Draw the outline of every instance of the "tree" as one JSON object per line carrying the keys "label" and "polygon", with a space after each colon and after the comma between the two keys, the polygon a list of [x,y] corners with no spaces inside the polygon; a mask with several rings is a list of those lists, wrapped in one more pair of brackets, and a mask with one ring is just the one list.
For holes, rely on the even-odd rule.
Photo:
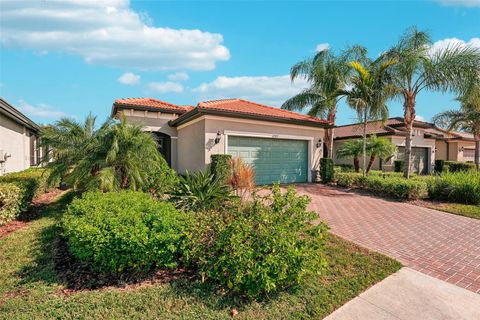
{"label": "tree", "polygon": [[438,50],[434,50],[430,36],[427,32],[420,31],[413,27],[406,31],[395,46],[381,56],[386,60],[395,59],[398,63],[390,70],[390,74],[397,98],[403,100],[404,114],[404,123],[406,128],[405,163],[404,176],[409,179],[411,172],[411,156],[413,123],[416,115],[416,98],[422,90],[432,91],[453,92],[463,95],[473,85],[479,81],[478,76],[480,69],[480,51],[470,46],[452,45]]}
{"label": "tree", "polygon": [[438,114],[433,118],[433,122],[441,127],[445,128],[450,131],[453,130],[458,130],[473,134],[475,142],[475,163],[477,171],[480,170],[480,94],[473,94],[460,97],[457,99],[461,102],[461,106],[460,110],[449,110]]}
{"label": "tree", "polygon": [[[287,100],[282,106],[283,109],[300,111],[310,106],[308,114],[312,116],[323,118],[335,125],[335,121],[338,101],[341,97],[339,91],[345,89],[349,72],[349,69],[346,63],[346,59],[352,52],[347,52],[337,57],[328,49],[317,52],[314,57],[300,62],[293,66],[290,73],[292,82],[296,79],[301,78],[308,80],[312,85],[295,96]],[[332,158],[334,128],[328,128],[325,133],[325,142],[328,147],[328,157]]]}
{"label": "tree", "polygon": [[143,187],[147,180],[149,174],[161,165],[161,161],[165,161],[158,152],[156,142],[150,133],[142,131],[142,127],[135,125],[127,124],[124,116],[118,122],[110,118],[97,129],[95,127],[96,118],[90,114],[83,124],[73,120],[67,119],[58,120],[54,125],[46,126],[41,132],[42,143],[50,148],[51,152],[48,158],[53,159],[46,164],[52,171],[50,179],[61,179],[79,190],[93,190],[112,191],[122,189],[130,189],[137,190]]}
{"label": "tree", "polygon": [[393,156],[397,152],[397,148],[395,144],[393,144],[390,140],[372,135],[369,139],[367,143],[367,151],[370,155],[370,159],[366,169],[367,175],[370,170],[377,156],[378,157],[383,160],[385,160]]}
{"label": "tree", "polygon": [[358,173],[360,169],[359,157],[362,155],[363,151],[363,141],[358,139],[356,140],[349,140],[341,144],[337,151],[336,152],[336,156],[339,158],[353,158],[354,167],[356,172]]}
{"label": "tree", "polygon": [[388,75],[388,69],[397,62],[393,60],[387,60],[383,61],[379,59],[373,61],[365,57],[362,61],[353,61],[349,63],[353,73],[350,79],[350,88],[339,93],[346,96],[347,102],[350,107],[356,111],[358,117],[362,124],[363,154],[363,164],[362,171],[364,176],[366,176],[367,138],[368,121],[382,119],[384,122],[388,117],[388,109],[386,102],[392,95],[392,88]]}

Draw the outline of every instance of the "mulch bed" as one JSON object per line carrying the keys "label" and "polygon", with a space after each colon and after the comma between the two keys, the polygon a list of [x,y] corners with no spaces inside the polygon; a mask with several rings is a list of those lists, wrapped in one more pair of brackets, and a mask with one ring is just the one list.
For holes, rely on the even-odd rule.
{"label": "mulch bed", "polygon": [[60,235],[56,240],[53,254],[55,269],[62,280],[66,288],[63,293],[68,295],[79,291],[105,289],[115,287],[123,290],[127,290],[149,285],[167,283],[175,280],[184,279],[193,279],[194,275],[182,268],[171,270],[158,270],[149,272],[117,274],[106,274],[98,273],[79,261],[69,252],[66,240]]}
{"label": "mulch bed", "polygon": [[30,207],[29,210],[21,214],[17,219],[10,222],[0,227],[0,239],[6,237],[7,235],[28,225],[28,222],[33,220],[39,217],[44,207],[48,205],[54,201],[63,191],[59,189],[53,189],[45,193],[34,198]]}

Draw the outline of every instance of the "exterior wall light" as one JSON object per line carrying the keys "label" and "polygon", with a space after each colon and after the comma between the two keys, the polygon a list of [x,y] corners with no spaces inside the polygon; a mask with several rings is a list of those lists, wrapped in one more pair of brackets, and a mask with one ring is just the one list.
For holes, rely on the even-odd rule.
{"label": "exterior wall light", "polygon": [[317,148],[321,148],[323,146],[323,142],[322,139],[319,139],[316,145]]}
{"label": "exterior wall light", "polygon": [[221,140],[221,135],[220,131],[217,131],[216,137],[214,141],[215,141],[215,144],[218,144]]}
{"label": "exterior wall light", "polygon": [[464,147],[463,146],[459,148],[459,152],[464,152]]}

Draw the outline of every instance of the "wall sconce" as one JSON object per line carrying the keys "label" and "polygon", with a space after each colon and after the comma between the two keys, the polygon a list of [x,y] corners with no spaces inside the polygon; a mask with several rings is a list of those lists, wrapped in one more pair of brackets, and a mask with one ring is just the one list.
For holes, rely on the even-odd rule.
{"label": "wall sconce", "polygon": [[316,145],[317,148],[321,148],[323,146],[323,142],[322,139],[319,139]]}
{"label": "wall sconce", "polygon": [[464,152],[464,147],[460,147],[459,150],[459,152]]}
{"label": "wall sconce", "polygon": [[218,144],[219,143],[221,139],[221,135],[220,131],[217,131],[216,137],[214,141],[215,141],[215,144]]}
{"label": "wall sconce", "polygon": [[433,153],[436,153],[437,152],[437,148],[436,146],[433,150]]}

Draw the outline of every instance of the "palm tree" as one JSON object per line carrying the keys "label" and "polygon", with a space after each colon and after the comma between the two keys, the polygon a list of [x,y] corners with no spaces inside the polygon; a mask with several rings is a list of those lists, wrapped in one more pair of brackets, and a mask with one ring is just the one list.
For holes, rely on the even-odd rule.
{"label": "palm tree", "polygon": [[342,91],[341,94],[345,96],[350,107],[356,111],[358,117],[362,124],[363,131],[362,135],[363,141],[363,175],[366,176],[367,138],[367,128],[369,120],[375,120],[382,119],[384,122],[388,117],[388,109],[386,102],[392,95],[392,88],[389,84],[388,69],[397,62],[390,60],[383,61],[379,59],[372,61],[364,57],[363,62],[357,61],[353,61],[349,63],[353,73],[350,79],[351,87],[347,90]]}
{"label": "palm tree", "polygon": [[354,167],[356,172],[358,173],[360,169],[359,157],[362,155],[363,149],[363,141],[358,139],[356,140],[349,140],[341,144],[337,151],[336,152],[336,156],[341,159],[342,158],[353,158]]}
{"label": "palm tree", "polygon": [[453,130],[459,130],[473,134],[475,142],[475,163],[477,171],[480,170],[480,95],[476,94],[471,96],[464,96],[458,99],[461,103],[461,110],[450,110],[438,114],[433,118],[433,122],[441,127],[445,128],[450,131]]}
{"label": "palm tree", "polygon": [[[346,52],[340,56],[336,56],[328,49],[317,52],[313,58],[302,61],[294,65],[291,69],[290,75],[292,82],[299,77],[308,80],[312,85],[300,93],[284,102],[282,106],[283,109],[301,111],[307,107],[311,108],[307,111],[309,115],[326,119],[333,124],[335,123],[337,104],[341,98],[339,91],[345,89],[347,82],[347,78],[349,69],[346,63],[346,58],[352,52]],[[328,157],[332,157],[334,128],[329,128],[325,133],[325,142],[328,147]]]}
{"label": "palm tree", "polygon": [[395,46],[382,55],[386,59],[396,59],[398,63],[390,70],[392,83],[395,87],[396,96],[403,100],[404,112],[404,122],[406,127],[405,162],[404,176],[409,179],[411,171],[412,128],[416,114],[415,105],[418,94],[424,90],[430,91],[455,92],[461,95],[468,91],[468,87],[479,81],[478,76],[480,69],[480,50],[468,46],[454,45],[432,52],[432,42],[429,34],[412,27],[406,31]]}
{"label": "palm tree", "polygon": [[95,126],[96,117],[89,115],[83,124],[73,120],[67,119],[60,120],[53,125],[45,127],[41,132],[41,140],[43,145],[47,146],[51,151],[47,158],[52,160],[46,164],[51,170],[50,180],[62,179],[77,189],[84,190],[95,189],[105,191],[110,191],[129,188],[136,190],[141,188],[148,178],[148,174],[161,165],[160,161],[164,161],[157,149],[157,145],[151,134],[144,132],[140,126],[127,124],[124,116],[119,122],[109,119],[96,130]]}
{"label": "palm tree", "polygon": [[372,135],[369,139],[367,143],[367,150],[370,155],[370,159],[366,170],[367,174],[370,170],[377,156],[378,157],[383,160],[385,160],[391,157],[396,154],[397,150],[397,146],[390,141],[390,140]]}

